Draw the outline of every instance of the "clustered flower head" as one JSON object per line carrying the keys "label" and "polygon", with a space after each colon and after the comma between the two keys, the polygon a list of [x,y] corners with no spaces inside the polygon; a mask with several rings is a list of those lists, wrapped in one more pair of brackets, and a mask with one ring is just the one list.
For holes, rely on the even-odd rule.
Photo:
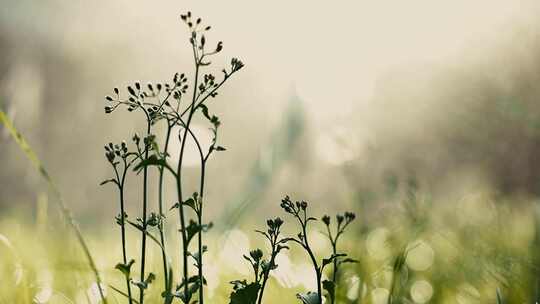
{"label": "clustered flower head", "polygon": [[268,229],[267,231],[269,238],[270,242],[276,242],[278,237],[280,233],[280,229],[281,227],[284,222],[281,218],[277,217],[274,219],[268,219],[267,222]]}
{"label": "clustered flower head", "polygon": [[109,143],[108,145],[104,146],[105,151],[105,155],[108,160],[110,163],[114,163],[114,160],[118,157],[124,158],[127,156],[128,152],[127,146],[125,142],[123,140],[120,145],[118,144]]}
{"label": "clustered flower head", "polygon": [[289,196],[284,196],[286,197],[282,199],[282,201],[280,205],[284,210],[284,211],[288,213],[296,216],[297,215],[302,211],[306,211],[308,204],[307,202],[303,201],[297,201],[294,203],[291,201]]}
{"label": "clustered flower head", "polygon": [[262,250],[257,248],[257,249],[250,251],[250,255],[253,260],[258,262],[263,257],[263,253]]}
{"label": "clustered flower head", "polygon": [[[352,212],[346,212],[343,214],[337,214],[336,216],[336,220],[338,224],[339,228],[342,225],[346,226],[356,219],[356,215]],[[328,226],[331,224],[331,217],[327,215],[324,215],[321,219],[324,224]]]}

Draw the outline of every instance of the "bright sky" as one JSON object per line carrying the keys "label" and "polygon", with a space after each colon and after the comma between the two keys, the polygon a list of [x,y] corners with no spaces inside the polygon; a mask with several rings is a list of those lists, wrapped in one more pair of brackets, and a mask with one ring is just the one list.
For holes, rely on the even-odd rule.
{"label": "bright sky", "polygon": [[97,66],[107,64],[108,71],[113,79],[125,79],[124,75],[142,80],[160,78],[189,66],[190,51],[185,42],[187,32],[179,22],[179,14],[188,10],[201,17],[215,28],[208,40],[219,39],[225,42],[223,57],[238,56],[248,65],[242,77],[244,86],[233,95],[244,105],[247,111],[263,111],[271,113],[270,117],[279,117],[294,88],[303,100],[311,117],[317,120],[335,119],[341,113],[351,112],[358,104],[368,101],[379,78],[394,67],[418,67],[454,60],[467,48],[483,48],[487,42],[495,40],[499,33],[534,20],[540,11],[540,3],[535,0],[438,0],[367,0],[345,1],[285,0],[265,1],[243,0],[217,1],[204,0],[172,1],[117,1],[100,0],[96,1],[52,1],[37,7],[32,1],[12,1],[10,14],[0,13],[20,29],[29,27],[50,37],[51,44],[68,49],[73,54],[86,57],[90,63]]}

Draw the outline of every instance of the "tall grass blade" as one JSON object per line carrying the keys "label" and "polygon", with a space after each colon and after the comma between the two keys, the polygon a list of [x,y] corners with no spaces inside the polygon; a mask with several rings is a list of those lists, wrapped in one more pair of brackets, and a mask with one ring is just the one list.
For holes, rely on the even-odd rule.
{"label": "tall grass blade", "polygon": [[60,193],[59,189],[35,153],[27,142],[18,131],[3,110],[0,110],[0,123],[4,126],[15,141],[31,162],[34,167],[38,170],[40,174],[46,181],[53,194],[56,198],[56,201],[61,212],[64,218],[73,230],[79,243],[81,246],[91,268],[95,276],[101,298],[104,304],[108,304],[101,286],[102,281],[93,258],[79,228],[70,211],[65,204]]}

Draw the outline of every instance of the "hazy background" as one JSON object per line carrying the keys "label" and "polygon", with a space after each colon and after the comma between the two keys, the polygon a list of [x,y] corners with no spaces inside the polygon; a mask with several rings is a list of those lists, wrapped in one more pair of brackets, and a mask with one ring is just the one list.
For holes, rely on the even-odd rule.
{"label": "hazy background", "polygon": [[[190,10],[213,27],[208,42],[224,41],[224,49],[212,65],[217,75],[233,56],[241,59],[247,66],[226,84],[210,107],[222,119],[221,142],[228,150],[214,157],[208,167],[206,219],[218,223],[206,240],[210,250],[205,261],[210,301],[224,304],[232,287],[227,282],[248,276],[242,255],[261,242],[251,231],[264,225],[263,218],[284,215],[277,206],[283,194],[310,201],[316,215],[354,210],[359,217],[341,246],[361,261],[343,273],[342,303],[384,303],[394,281],[393,260],[407,248],[407,264],[400,276],[403,299],[417,303],[495,303],[495,290],[499,288],[511,304],[540,302],[540,199],[540,2],[536,0],[370,1],[58,1],[2,0],[0,12],[0,105],[38,153],[77,218],[106,282],[120,286],[122,276],[113,268],[121,253],[113,216],[119,211],[113,187],[98,184],[112,175],[102,145],[130,138],[143,127],[143,117],[118,111],[106,116],[104,98],[117,86],[122,88],[135,82],[169,82],[175,72],[194,73],[187,31],[178,15]],[[45,294],[50,303],[64,303],[51,293],[54,288],[80,304],[96,285],[52,204],[47,204],[47,187],[5,130],[0,127],[0,245],[15,250],[21,259],[13,263],[8,251],[0,250],[0,277],[13,278],[14,283],[0,285],[0,300]],[[268,294],[269,301],[294,302],[295,292],[313,290],[313,274],[298,250],[282,256]],[[127,202],[129,217],[136,217],[141,210],[139,180],[128,180]],[[195,151],[187,151],[187,193],[196,190],[198,174]],[[176,220],[168,220],[168,245],[177,264]],[[309,233],[320,256],[328,253],[328,246],[317,229]],[[149,250],[149,266],[157,272],[161,266],[157,250]],[[136,231],[129,231],[130,253],[139,251]],[[175,203],[174,187],[166,187],[166,206]],[[196,121],[195,129],[202,138],[210,138],[205,126]],[[148,292],[151,299],[161,299],[156,283]],[[151,187],[151,209],[156,207],[157,190]],[[286,222],[288,234],[293,224]]]}
{"label": "hazy background", "polygon": [[[307,199],[326,211],[325,205],[347,206],[362,201],[373,201],[376,208],[385,202],[378,193],[402,188],[403,181],[412,179],[434,196],[457,197],[472,189],[486,189],[498,193],[531,196],[539,193],[540,112],[538,82],[540,78],[540,28],[537,21],[540,5],[537,1],[342,1],[331,3],[308,1],[4,1],[0,16],[0,103],[36,149],[80,220],[111,219],[116,206],[112,189],[97,186],[110,172],[101,147],[108,142],[130,137],[143,120],[122,114],[104,115],[103,98],[115,86],[125,86],[135,81],[168,81],[175,71],[193,73],[187,31],[179,21],[179,13],[191,10],[213,26],[210,41],[224,40],[225,50],[214,64],[217,72],[232,56],[241,58],[247,67],[227,85],[213,105],[223,121],[222,142],[229,149],[210,164],[208,200],[212,203],[211,217],[216,217],[244,201],[253,204],[252,213],[273,210],[283,193]],[[0,209],[33,206],[44,186],[13,142],[4,135],[0,142]]]}

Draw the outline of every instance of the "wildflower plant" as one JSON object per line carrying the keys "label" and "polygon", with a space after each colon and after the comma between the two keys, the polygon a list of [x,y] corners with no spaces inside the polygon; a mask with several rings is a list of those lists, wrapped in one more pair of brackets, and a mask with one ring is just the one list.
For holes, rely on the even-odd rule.
{"label": "wildflower plant", "polygon": [[[150,83],[144,86],[139,81],[127,86],[125,94],[115,87],[110,95],[105,97],[107,104],[104,111],[108,114],[124,107],[129,112],[142,114],[145,130],[144,135],[133,134],[130,146],[125,141],[118,144],[109,143],[105,148],[105,155],[112,168],[113,177],[102,182],[115,184],[119,195],[119,213],[116,217],[116,222],[120,227],[122,246],[122,260],[116,266],[126,279],[126,292],[116,288],[112,289],[127,297],[129,303],[144,304],[146,291],[159,275],[146,270],[147,241],[155,242],[161,251],[163,286],[161,294],[164,303],[169,304],[176,299],[186,304],[204,304],[205,298],[204,253],[208,251],[202,235],[214,226],[211,222],[206,222],[204,218],[206,175],[207,163],[215,153],[227,150],[218,141],[221,122],[218,116],[212,114],[209,108],[210,100],[217,97],[219,89],[245,65],[239,60],[233,57],[228,68],[222,69],[220,78],[206,71],[211,64],[211,58],[223,50],[223,44],[220,40],[210,48],[206,36],[212,27],[204,26],[201,18],[195,18],[188,12],[179,17],[187,26],[190,33],[189,43],[192,49],[194,65],[193,79],[189,79],[185,73],[176,73],[168,83]],[[268,244],[269,252],[265,255],[262,249],[254,249],[244,256],[253,270],[253,281],[234,280],[229,304],[261,304],[271,272],[277,268],[276,257],[284,250],[289,249],[288,244],[295,243],[305,250],[312,262],[317,282],[317,291],[296,295],[302,302],[308,304],[322,304],[323,287],[331,303],[335,303],[335,292],[340,264],[355,261],[346,257],[346,254],[338,252],[337,241],[354,219],[354,214],[348,213],[336,217],[335,232],[331,232],[329,216],[323,217],[333,251],[329,258],[318,261],[310,245],[307,232],[309,223],[318,219],[308,216],[307,205],[304,201],[293,203],[288,196],[282,200],[281,207],[296,219],[302,229],[296,237],[283,237],[281,230],[285,221],[278,217],[266,221],[266,230],[256,230]],[[199,157],[200,178],[197,191],[187,194],[183,177],[185,152],[188,139],[192,140]],[[180,269],[173,269],[165,235],[166,224],[175,212],[178,219],[180,246],[179,251]],[[125,189],[129,178],[142,178],[140,217],[128,217],[126,210]],[[197,115],[207,122],[213,135],[210,146],[206,150],[192,129],[192,123]],[[127,252],[127,227],[140,233],[140,255]],[[157,206],[149,207],[150,170],[157,170]],[[163,193],[166,178],[173,178],[177,197],[177,202],[165,202]],[[170,145],[174,137],[180,141],[177,164],[171,164]],[[324,269],[333,263],[333,279],[322,281]],[[163,124],[166,128],[164,134],[156,134],[156,124]],[[138,290],[138,300],[135,300],[135,290]]]}
{"label": "wildflower plant", "polygon": [[286,244],[288,240],[280,237],[280,229],[284,222],[280,217],[267,220],[267,231],[257,230],[255,231],[264,236],[268,242],[270,249],[270,254],[268,259],[264,259],[264,252],[260,249],[251,250],[248,255],[242,256],[251,264],[254,274],[254,278],[253,282],[249,283],[245,280],[237,280],[230,282],[233,286],[233,291],[230,297],[230,304],[261,304],[266,286],[269,278],[270,272],[278,267],[275,261],[278,254],[283,250],[290,249]]}
{"label": "wildflower plant", "polygon": [[336,224],[332,226],[332,221],[330,216],[326,215],[321,218],[321,220],[324,224],[326,228],[326,232],[325,234],[331,244],[332,250],[332,254],[330,258],[333,266],[331,280],[325,280],[322,282],[323,288],[327,292],[327,296],[329,299],[329,303],[334,304],[336,301],[339,269],[342,264],[349,263],[357,263],[357,260],[347,257],[347,254],[338,252],[338,242],[340,238],[344,233],[347,227],[355,220],[356,216],[353,212],[346,212],[343,214],[338,214],[335,216]]}
{"label": "wildflower plant", "polygon": [[[330,257],[322,259],[322,261],[317,260],[315,253],[310,245],[308,234],[308,227],[310,223],[318,220],[308,215],[308,204],[305,200],[293,202],[288,195],[282,201],[280,205],[285,212],[293,216],[300,226],[300,230],[296,237],[286,238],[287,242],[291,242],[300,246],[308,255],[313,267],[316,279],[317,288],[316,292],[312,291],[297,294],[297,298],[301,300],[303,304],[321,304],[323,295],[322,289],[326,290],[326,296],[331,303],[335,303],[335,292],[337,284],[337,274],[340,265],[344,263],[354,263],[357,261],[347,257],[347,253],[339,253],[337,250],[337,242],[339,238],[344,232],[347,227],[355,218],[354,213],[347,212],[343,215],[336,215],[337,225],[335,234],[332,234],[330,227],[331,221],[328,215],[323,216],[322,220],[326,227],[327,231],[327,236],[332,246],[332,253]],[[325,268],[333,263],[333,271],[332,280],[322,280]]]}
{"label": "wildflower plant", "polygon": [[[123,107],[129,112],[142,113],[146,129],[143,139],[137,134],[132,137],[137,151],[127,152],[127,144],[105,146],[106,156],[113,168],[114,178],[104,181],[115,183],[120,193],[120,214],[116,219],[121,228],[123,259],[116,267],[125,275],[127,284],[127,296],[130,303],[144,303],[144,292],[155,278],[155,274],[146,272],[147,238],[155,241],[162,250],[164,289],[162,294],[165,303],[171,303],[175,297],[186,303],[193,303],[192,299],[198,294],[197,303],[204,304],[203,254],[206,250],[202,234],[212,227],[212,223],[204,223],[203,218],[206,165],[213,153],[226,150],[218,144],[218,133],[221,122],[217,116],[210,113],[207,103],[218,95],[218,89],[245,65],[239,60],[233,57],[229,68],[224,68],[220,77],[205,71],[211,64],[211,58],[223,50],[223,42],[219,41],[211,46],[206,37],[212,27],[203,25],[202,19],[193,17],[190,11],[181,15],[180,19],[186,24],[190,33],[189,43],[192,49],[195,70],[193,78],[190,82],[185,73],[176,73],[170,83],[150,83],[145,86],[138,82],[126,87],[127,92],[122,94],[118,88],[113,88],[113,94],[105,97],[106,101],[105,112],[109,114]],[[179,235],[181,241],[180,256],[182,268],[179,274],[180,282],[174,287],[174,273],[167,250],[164,228],[168,218],[163,195],[166,173],[175,180],[178,201],[168,209],[177,211],[180,226]],[[128,170],[131,166],[137,174],[142,173],[143,183],[141,201],[141,210],[142,216],[134,221],[127,220],[128,216],[125,210],[124,191]],[[183,181],[183,164],[188,136],[194,141],[200,157],[200,181],[198,191],[187,197]],[[137,259],[128,259],[126,249],[126,223],[141,232],[141,252],[139,258],[139,280],[135,279],[131,270]],[[192,130],[192,120],[198,115],[204,117],[210,124],[213,134],[213,140],[208,150],[203,150],[199,140]],[[158,169],[158,213],[151,213],[149,203],[149,171],[152,167]],[[170,162],[169,149],[172,135],[180,140],[180,149],[176,169]],[[158,122],[166,125],[165,137],[157,138],[154,127]],[[131,290],[131,284],[139,288],[139,300],[135,302]],[[189,259],[194,259],[195,272],[190,270]],[[192,240],[196,242],[196,251],[189,250]],[[156,228],[158,236],[153,235]],[[192,217],[187,211],[193,211]]]}

